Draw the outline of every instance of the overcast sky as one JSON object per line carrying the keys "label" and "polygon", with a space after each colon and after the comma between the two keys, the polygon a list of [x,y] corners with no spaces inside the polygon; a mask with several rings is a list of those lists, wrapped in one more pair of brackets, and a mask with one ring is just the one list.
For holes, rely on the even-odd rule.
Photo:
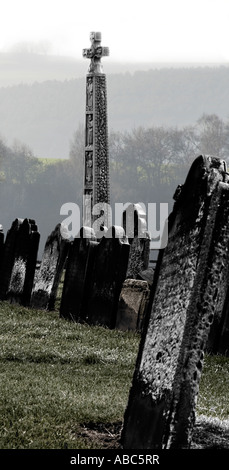
{"label": "overcast sky", "polygon": [[90,46],[89,35],[90,31],[102,31],[102,45],[110,47],[110,57],[114,60],[132,61],[209,62],[229,62],[229,0],[57,0],[0,0],[0,52],[23,49],[22,45],[32,43],[32,50],[40,52],[72,56],[76,58],[82,57],[82,48]]}

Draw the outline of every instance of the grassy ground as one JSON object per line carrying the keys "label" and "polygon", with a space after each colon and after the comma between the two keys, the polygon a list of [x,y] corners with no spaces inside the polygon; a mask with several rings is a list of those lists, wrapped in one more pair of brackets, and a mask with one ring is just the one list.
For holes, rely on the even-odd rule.
{"label": "grassy ground", "polygon": [[85,428],[92,429],[99,423],[113,427],[122,420],[128,396],[139,340],[137,335],[103,328],[71,323],[59,318],[58,313],[52,312],[33,311],[4,303],[0,303],[0,329],[1,333],[0,370],[0,417],[1,423],[0,448],[92,448],[96,445],[85,435]]}
{"label": "grassy ground", "polygon": [[[0,301],[0,449],[26,448],[55,449],[69,448],[76,449],[118,447],[120,431],[129,393],[140,338],[137,334],[73,323],[60,319],[57,312],[34,311]],[[197,410],[200,416],[197,428],[197,437],[203,434],[203,424],[204,420],[216,427],[222,426],[229,417],[229,397],[227,392],[229,384],[229,358],[206,356],[202,377]]]}

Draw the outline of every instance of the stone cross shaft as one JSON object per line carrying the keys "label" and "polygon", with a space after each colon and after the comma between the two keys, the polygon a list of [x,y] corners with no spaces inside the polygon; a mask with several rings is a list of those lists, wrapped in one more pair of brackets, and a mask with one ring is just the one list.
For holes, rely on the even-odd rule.
{"label": "stone cross shaft", "polygon": [[100,225],[108,226],[109,222],[106,215],[106,209],[104,212],[104,203],[108,205],[110,201],[109,178],[108,136],[107,121],[107,103],[106,76],[103,72],[101,62],[100,64],[101,57],[109,55],[109,49],[101,47],[101,32],[93,32],[90,34],[91,48],[83,50],[83,56],[92,60],[86,78],[86,102],[85,125],[85,143],[84,166],[84,181],[83,204],[83,225],[90,227],[94,224],[95,220],[99,220]]}

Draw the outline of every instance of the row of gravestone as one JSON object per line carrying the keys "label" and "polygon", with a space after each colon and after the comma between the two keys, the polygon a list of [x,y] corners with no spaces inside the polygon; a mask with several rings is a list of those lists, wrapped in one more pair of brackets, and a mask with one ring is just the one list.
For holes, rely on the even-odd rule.
{"label": "row of gravestone", "polygon": [[[1,258],[0,265],[0,299],[14,302],[37,309],[53,310],[61,277],[65,273],[60,306],[60,316],[75,321],[83,321],[93,324],[99,324],[110,328],[131,329],[141,330],[145,311],[149,301],[149,290],[148,283],[143,280],[136,280],[137,275],[148,267],[150,238],[145,230],[146,238],[140,239],[137,235],[137,228],[133,231],[132,238],[127,239],[124,228],[114,226],[106,230],[106,235],[99,242],[95,236],[93,230],[87,227],[82,227],[78,236],[71,242],[62,237],[61,225],[59,223],[47,239],[40,266],[36,269],[37,261],[37,255],[40,237],[35,221],[28,219],[16,219],[8,232],[4,244],[4,236],[2,230],[0,241]],[[128,213],[133,219],[137,225],[141,224],[143,230],[146,221],[140,205],[130,205]],[[124,217],[124,227],[127,219]]]}

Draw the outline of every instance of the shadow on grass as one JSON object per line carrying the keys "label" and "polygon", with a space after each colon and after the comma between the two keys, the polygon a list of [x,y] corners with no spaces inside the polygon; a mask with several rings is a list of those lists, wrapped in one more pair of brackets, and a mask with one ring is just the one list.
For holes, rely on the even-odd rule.
{"label": "shadow on grass", "polygon": [[7,355],[3,357],[3,361],[6,362],[23,363],[21,364],[29,363],[33,363],[37,364],[41,363],[50,364],[57,364],[55,363],[64,364],[69,364],[76,361],[69,358],[63,358],[58,355],[47,353],[36,355],[14,355],[13,353]]}
{"label": "shadow on grass", "polygon": [[191,448],[195,449],[229,449],[229,421],[227,420],[222,421],[217,418],[209,418],[205,416],[201,416],[197,418],[195,427],[194,432],[193,440]]}
{"label": "shadow on grass", "polygon": [[[197,419],[196,425],[194,431],[191,449],[229,449],[229,422],[219,420],[202,416]],[[105,448],[116,449],[121,449],[121,433],[123,424],[121,421],[114,423],[97,423],[89,422],[78,429],[78,437],[83,438],[87,442],[93,444],[94,448],[107,449]]]}

